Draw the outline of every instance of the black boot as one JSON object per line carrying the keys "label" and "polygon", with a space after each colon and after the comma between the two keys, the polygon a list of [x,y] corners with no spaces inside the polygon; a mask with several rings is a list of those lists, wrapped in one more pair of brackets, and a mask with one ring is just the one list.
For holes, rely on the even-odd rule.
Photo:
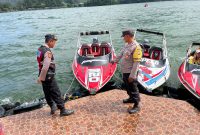
{"label": "black boot", "polygon": [[56,110],[58,109],[56,105],[55,104],[49,108],[51,108],[50,114],[52,115],[55,114]]}
{"label": "black boot", "polygon": [[132,114],[136,113],[140,111],[140,107],[138,103],[134,104],[133,108],[128,110],[129,113]]}
{"label": "black boot", "polygon": [[60,112],[60,116],[62,117],[63,116],[67,116],[73,114],[75,112],[72,110],[68,110],[64,108],[65,109],[61,109]]}
{"label": "black boot", "polygon": [[133,100],[130,98],[126,99],[125,100],[124,98],[123,103],[133,103]]}

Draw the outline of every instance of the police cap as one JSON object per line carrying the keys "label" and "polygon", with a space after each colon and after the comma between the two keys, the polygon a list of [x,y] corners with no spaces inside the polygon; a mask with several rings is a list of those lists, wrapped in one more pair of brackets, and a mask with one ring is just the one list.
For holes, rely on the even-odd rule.
{"label": "police cap", "polygon": [[58,40],[56,36],[52,34],[47,34],[46,36],[45,34],[45,39],[46,41],[53,40],[57,41]]}
{"label": "police cap", "polygon": [[122,31],[122,36],[120,37],[124,37],[125,35],[129,35],[133,37],[134,35],[134,31],[132,30],[124,30],[126,31]]}

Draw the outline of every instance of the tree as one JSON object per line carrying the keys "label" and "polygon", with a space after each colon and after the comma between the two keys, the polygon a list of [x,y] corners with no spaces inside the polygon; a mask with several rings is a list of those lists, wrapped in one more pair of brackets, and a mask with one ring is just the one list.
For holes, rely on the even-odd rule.
{"label": "tree", "polygon": [[0,4],[0,12],[6,12],[12,10],[13,10],[13,8],[11,4],[7,3],[3,4]]}

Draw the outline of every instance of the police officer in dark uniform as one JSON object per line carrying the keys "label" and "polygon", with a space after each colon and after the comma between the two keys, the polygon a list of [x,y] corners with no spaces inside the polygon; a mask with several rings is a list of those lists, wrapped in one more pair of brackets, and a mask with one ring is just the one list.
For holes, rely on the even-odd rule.
{"label": "police officer in dark uniform", "polygon": [[74,111],[65,109],[64,102],[64,101],[61,97],[61,93],[57,84],[55,77],[55,68],[54,57],[50,49],[50,48],[54,48],[57,40],[58,39],[54,36],[56,35],[48,34],[45,37],[45,45],[40,46],[37,51],[37,58],[39,69],[39,76],[37,82],[41,84],[42,84],[43,90],[47,103],[50,107],[51,108],[51,112],[50,112],[52,115],[55,114],[56,110],[59,109],[60,111],[60,116],[66,116],[74,113]]}
{"label": "police officer in dark uniform", "polygon": [[117,64],[122,58],[122,62],[120,63],[122,72],[123,74],[123,80],[125,84],[127,92],[127,93],[129,96],[129,98],[123,100],[123,103],[134,103],[134,104],[133,108],[129,109],[128,111],[130,114],[138,112],[140,109],[139,103],[140,101],[139,90],[137,86],[138,82],[137,81],[137,75],[139,64],[141,60],[142,56],[142,50],[140,46],[135,39],[133,30],[126,30],[122,32],[122,36],[125,42],[125,44],[121,50],[120,54],[117,57],[112,63],[116,62]]}

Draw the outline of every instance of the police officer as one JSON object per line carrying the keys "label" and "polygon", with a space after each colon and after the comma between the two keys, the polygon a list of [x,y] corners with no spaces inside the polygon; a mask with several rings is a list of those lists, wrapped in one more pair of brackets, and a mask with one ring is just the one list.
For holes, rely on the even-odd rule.
{"label": "police officer", "polygon": [[125,45],[121,50],[120,54],[117,57],[117,58],[112,61],[112,63],[117,62],[115,63],[119,62],[120,59],[122,59],[121,66],[122,71],[123,75],[123,80],[125,84],[127,92],[127,93],[129,96],[129,98],[123,100],[123,103],[134,103],[134,106],[130,109],[128,111],[130,114],[138,112],[140,109],[139,103],[140,101],[139,91],[137,86],[138,82],[137,81],[137,77],[138,67],[142,57],[142,50],[140,46],[135,39],[133,30],[127,30],[122,32],[122,36],[126,44]]}
{"label": "police officer", "polygon": [[50,107],[51,108],[51,112],[49,112],[53,115],[57,109],[57,107],[60,111],[60,116],[66,116],[71,114],[75,112],[74,111],[65,109],[64,102],[64,101],[61,97],[61,93],[57,84],[55,77],[55,68],[54,57],[50,49],[50,48],[54,48],[57,40],[58,39],[54,36],[56,35],[48,34],[45,37],[45,45],[40,46],[38,50],[37,51],[37,58],[39,69],[39,76],[37,82],[41,84],[42,84],[43,90],[47,103]]}

